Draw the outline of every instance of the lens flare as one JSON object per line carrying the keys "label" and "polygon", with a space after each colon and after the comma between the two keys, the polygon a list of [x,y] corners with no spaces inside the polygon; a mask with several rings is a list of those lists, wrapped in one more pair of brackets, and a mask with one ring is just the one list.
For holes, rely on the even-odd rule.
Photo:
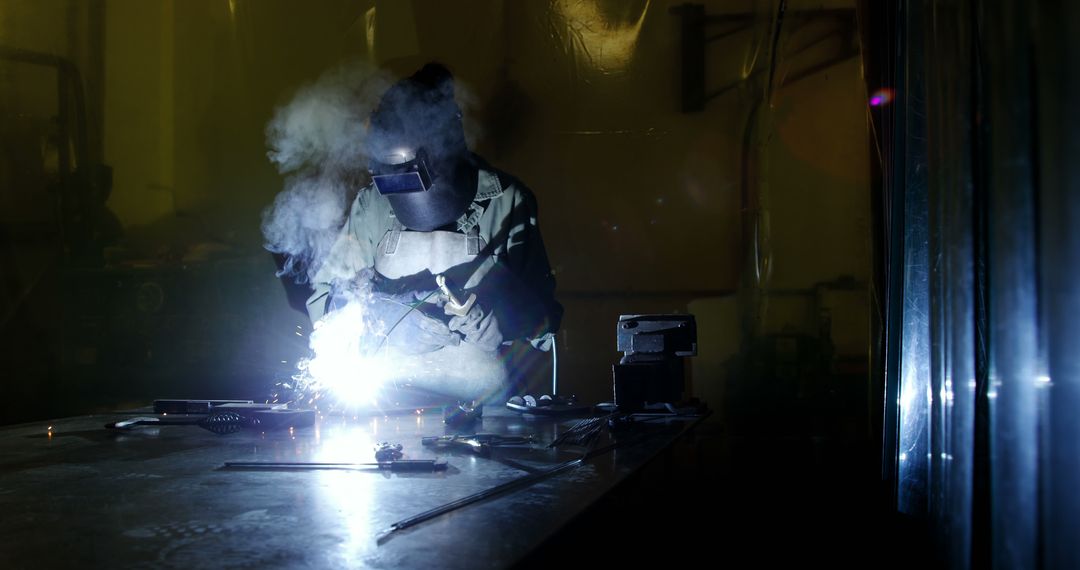
{"label": "lens flare", "polygon": [[880,107],[888,104],[894,99],[894,90],[887,88],[882,88],[870,95],[868,102],[871,107]]}

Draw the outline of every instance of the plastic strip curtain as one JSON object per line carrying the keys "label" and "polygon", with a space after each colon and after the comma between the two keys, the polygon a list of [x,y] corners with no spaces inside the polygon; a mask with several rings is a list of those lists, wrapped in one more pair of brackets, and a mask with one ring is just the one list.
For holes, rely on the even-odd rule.
{"label": "plastic strip curtain", "polygon": [[[970,59],[970,30],[958,11],[949,6],[902,3],[902,64],[898,69],[903,121],[896,145],[902,149],[904,206],[903,283],[898,405],[897,508],[903,513],[928,517],[939,553],[947,567],[968,568],[971,557],[973,468],[975,447],[975,288],[971,109],[971,76],[952,75]],[[948,35],[934,33],[943,26],[953,32]]]}
{"label": "plastic strip curtain", "polygon": [[1080,24],[1080,3],[1057,0],[1037,3],[1035,66],[1039,172],[1038,176],[1039,258],[1041,336],[1046,365],[1043,382],[1047,406],[1042,422],[1045,439],[1040,446],[1044,452],[1040,464],[1044,511],[1042,544],[1044,568],[1080,568],[1080,424],[1080,271],[1080,118],[1080,69],[1080,37],[1075,33]]}
{"label": "plastic strip curtain", "polygon": [[955,72],[970,67],[971,28],[959,3],[939,2],[927,8],[925,24],[928,33],[926,45],[927,57],[927,114],[929,121],[928,183],[930,270],[930,382],[932,398],[930,416],[930,515],[937,529],[938,549],[950,568],[967,568],[970,561],[975,392],[973,195],[972,150],[974,141],[971,126],[972,76]]}
{"label": "plastic strip curtain", "polygon": [[945,568],[1080,568],[1080,490],[1080,352],[1077,348],[1080,287],[1075,265],[1080,258],[1080,130],[1080,77],[1074,63],[1080,59],[1080,41],[1070,31],[1080,24],[1080,5],[1053,1],[1033,6],[1018,0],[980,4],[944,0],[929,4],[899,1],[901,53],[897,87],[902,112],[896,154],[903,170],[903,282],[900,360],[897,435],[897,509],[926,519]]}
{"label": "plastic strip curtain", "polygon": [[904,163],[897,167],[903,169],[904,210],[903,215],[903,272],[900,362],[898,458],[897,463],[897,502],[900,511],[911,515],[925,515],[928,508],[930,405],[932,398],[930,386],[930,333],[929,252],[925,118],[926,110],[922,46],[921,5],[916,3],[905,14],[906,20],[901,27],[908,65],[898,69],[897,87],[903,108],[898,111],[898,120],[904,121],[894,144],[903,151]]}
{"label": "plastic strip curtain", "polygon": [[1038,503],[1037,467],[1038,435],[1037,379],[1039,366],[1037,301],[1036,228],[1032,146],[1032,115],[1026,2],[1014,0],[983,4],[979,46],[982,61],[984,104],[989,128],[982,130],[986,139],[984,159],[987,171],[988,211],[989,386],[986,393],[989,413],[990,541],[988,546],[995,568],[1035,568]]}

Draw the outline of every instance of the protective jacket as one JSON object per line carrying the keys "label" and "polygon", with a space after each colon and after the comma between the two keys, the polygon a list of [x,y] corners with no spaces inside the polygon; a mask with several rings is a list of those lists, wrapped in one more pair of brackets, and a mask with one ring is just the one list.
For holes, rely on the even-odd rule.
{"label": "protective jacket", "polygon": [[476,197],[452,227],[432,232],[412,232],[398,222],[388,200],[370,185],[359,192],[338,238],[313,280],[314,293],[307,301],[309,316],[316,323],[332,306],[335,295],[348,288],[359,276],[374,269],[375,293],[398,302],[403,297],[431,300],[440,296],[426,294],[434,289],[434,274],[443,274],[468,293],[476,293],[478,310],[463,318],[449,319],[431,307],[411,312],[396,341],[391,333],[391,345],[413,344],[416,353],[464,342],[489,351],[506,342],[522,338],[545,350],[561,321],[562,307],[554,298],[555,283],[537,223],[537,204],[532,192],[514,178],[477,160],[478,168]]}

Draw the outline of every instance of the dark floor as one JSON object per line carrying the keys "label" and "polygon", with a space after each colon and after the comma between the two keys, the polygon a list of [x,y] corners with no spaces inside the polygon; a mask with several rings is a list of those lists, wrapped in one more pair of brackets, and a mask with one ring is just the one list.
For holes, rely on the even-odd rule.
{"label": "dark floor", "polygon": [[882,499],[876,446],[864,441],[790,435],[751,436],[734,434],[713,417],[664,457],[658,457],[650,467],[622,485],[522,563],[525,568],[551,567],[557,564],[625,564],[635,567],[660,560],[667,567],[703,566],[720,567],[802,567],[853,568],[932,567],[930,552],[919,523],[890,512]]}

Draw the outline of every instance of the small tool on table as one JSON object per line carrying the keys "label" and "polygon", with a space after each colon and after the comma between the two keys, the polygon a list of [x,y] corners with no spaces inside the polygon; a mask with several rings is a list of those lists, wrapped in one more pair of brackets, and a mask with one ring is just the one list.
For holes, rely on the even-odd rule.
{"label": "small tool on table", "polygon": [[228,404],[216,407],[208,414],[191,414],[180,416],[168,416],[165,412],[159,416],[138,416],[104,424],[107,429],[129,430],[141,426],[196,425],[220,435],[233,433],[246,428],[266,430],[308,427],[315,423],[316,415],[315,410],[293,410],[263,405],[258,405],[234,407]]}
{"label": "small tool on table", "polygon": [[392,444],[388,442],[384,442],[375,446],[375,458],[379,463],[401,460],[404,456],[403,447],[400,443],[396,444]]}
{"label": "small tool on table", "polygon": [[105,428],[109,429],[128,430],[141,426],[186,425],[196,425],[220,435],[234,432],[249,425],[250,420],[235,412],[217,412],[212,414],[183,417],[167,417],[139,416],[105,424]]}

